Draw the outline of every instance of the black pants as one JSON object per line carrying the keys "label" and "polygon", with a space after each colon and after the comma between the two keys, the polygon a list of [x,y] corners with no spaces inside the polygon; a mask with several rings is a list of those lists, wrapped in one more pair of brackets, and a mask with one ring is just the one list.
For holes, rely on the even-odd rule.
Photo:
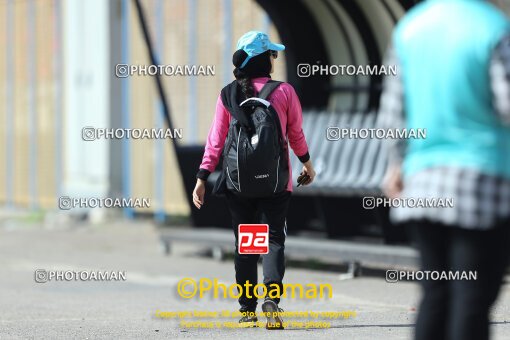
{"label": "black pants", "polygon": [[440,340],[444,339],[455,340],[484,340],[489,338],[489,309],[496,300],[509,258],[510,250],[510,220],[488,231],[475,231],[426,222],[418,222],[411,226],[411,235],[418,247],[421,257],[422,270],[439,271],[477,271],[477,280],[454,280],[450,281],[440,280],[422,280],[423,295],[416,324],[415,335],[416,340]]}
{"label": "black pants", "polygon": [[[280,288],[280,292],[283,293],[282,281],[284,276],[285,269],[284,246],[286,235],[286,217],[291,194],[288,190],[268,198],[242,198],[229,191],[226,196],[228,205],[232,218],[232,225],[236,240],[235,245],[236,249],[234,258],[236,277],[236,282],[244,287],[247,280],[252,286],[256,285],[258,280],[257,269],[257,265],[260,255],[256,254],[239,254],[237,246],[238,244],[238,224],[261,223],[267,223],[269,226],[269,254],[262,255],[263,263],[263,269],[264,283],[267,288],[267,297],[275,288],[270,287],[271,284],[277,284]],[[257,304],[257,300],[252,289],[248,292],[244,291],[238,300],[241,306],[240,310],[245,311],[255,311]],[[272,299],[277,303],[279,303],[280,298]]]}

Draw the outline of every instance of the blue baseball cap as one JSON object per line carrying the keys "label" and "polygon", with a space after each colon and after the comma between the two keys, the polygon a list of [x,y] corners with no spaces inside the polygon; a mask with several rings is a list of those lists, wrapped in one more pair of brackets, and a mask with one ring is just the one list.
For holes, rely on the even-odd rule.
{"label": "blue baseball cap", "polygon": [[239,68],[243,68],[248,62],[251,58],[258,55],[270,50],[280,51],[285,50],[285,46],[281,44],[272,43],[269,39],[268,34],[258,31],[251,31],[244,34],[238,41],[237,46],[237,50],[241,49],[247,53],[248,57],[247,57]]}

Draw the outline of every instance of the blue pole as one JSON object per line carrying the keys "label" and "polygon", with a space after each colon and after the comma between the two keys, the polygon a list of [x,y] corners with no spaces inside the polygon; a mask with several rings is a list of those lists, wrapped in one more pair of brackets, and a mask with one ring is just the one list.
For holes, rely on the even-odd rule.
{"label": "blue pole", "polygon": [[[188,84],[189,92],[189,98],[188,103],[189,111],[187,132],[189,136],[189,143],[195,144],[198,138],[197,133],[198,131],[197,126],[197,108],[196,104],[198,99],[197,96],[197,85],[196,78],[193,76],[188,77],[189,85]],[[188,28],[190,39],[188,46],[189,46],[188,53],[188,61],[189,65],[197,65],[197,53],[196,48],[197,44],[196,37],[196,24],[197,0],[188,0],[188,19],[189,24]]]}
{"label": "blue pole", "polygon": [[38,199],[37,194],[37,187],[38,183],[37,179],[38,173],[38,127],[36,99],[37,85],[37,69],[36,65],[37,61],[36,30],[35,24],[36,20],[36,9],[34,0],[31,0],[28,5],[28,59],[29,84],[28,88],[29,124],[29,181],[30,203],[31,208],[33,209],[37,208],[37,203]]}
{"label": "blue pole", "polygon": [[61,46],[62,41],[61,40],[61,8],[60,0],[53,0],[53,47],[54,45],[53,54],[53,76],[55,84],[55,96],[54,100],[55,112],[55,173],[56,193],[59,198],[62,194],[62,182],[63,178],[62,173],[62,155],[64,151],[62,147],[62,123],[63,119],[62,115],[61,86],[62,81],[60,69],[62,61],[61,54],[62,53]]}
{"label": "blue pole", "polygon": [[[121,54],[122,64],[129,64],[130,47],[129,43],[130,39],[130,27],[129,23],[130,13],[129,9],[130,1],[128,0],[122,0],[121,9],[121,32]],[[130,139],[124,138],[122,141],[122,166],[123,170],[122,175],[123,198],[131,198],[131,152]],[[130,86],[129,77],[116,80],[121,82],[121,106],[122,122],[123,128],[130,128]],[[134,219],[134,211],[132,207],[124,208],[124,216],[129,219]]]}
{"label": "blue pole", "polygon": [[[13,187],[14,181],[14,125],[15,107],[13,102],[15,94],[15,81],[14,72],[15,48],[8,48],[6,51],[6,120],[6,138],[5,142],[6,158],[6,176],[5,180],[6,196],[6,205],[12,207],[14,203],[14,191]],[[14,17],[13,0],[8,0],[6,14],[6,35],[7,37],[6,46],[14,46],[15,26]]]}
{"label": "blue pole", "polygon": [[271,21],[267,13],[264,13],[262,19],[262,31],[268,34],[269,34],[270,24],[271,26]]}
{"label": "blue pole", "polygon": [[231,61],[232,56],[233,52],[232,43],[232,35],[233,37],[232,28],[232,0],[223,0],[223,28],[224,38],[223,61],[223,81],[224,85],[228,84],[232,79],[232,73],[231,71],[233,67]]}
{"label": "blue pole", "polygon": [[[164,188],[165,184],[164,173],[164,140],[158,140],[155,140],[156,153],[154,190],[156,194],[158,204],[155,208],[155,220],[160,223],[165,222],[164,197]],[[155,8],[156,24],[156,42],[155,46],[157,58],[160,62],[164,59],[164,32],[163,28],[164,20],[164,11],[163,0],[157,0]],[[157,99],[155,102],[155,124],[158,129],[163,127],[163,118],[164,114],[161,99]]]}

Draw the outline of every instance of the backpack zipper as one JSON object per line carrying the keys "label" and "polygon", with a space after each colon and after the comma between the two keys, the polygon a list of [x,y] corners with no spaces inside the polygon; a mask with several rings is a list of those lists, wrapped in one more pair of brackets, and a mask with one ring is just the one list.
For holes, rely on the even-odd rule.
{"label": "backpack zipper", "polygon": [[227,175],[231,183],[236,190],[240,192],[238,188],[237,188],[233,182],[233,180],[231,179],[228,166],[227,165],[226,172],[227,170]]}
{"label": "backpack zipper", "polygon": [[238,176],[238,181],[239,187],[238,191],[241,192],[240,172],[239,165],[239,145],[240,137],[242,129],[242,125],[239,130],[237,143],[236,158],[237,162]]}
{"label": "backpack zipper", "polygon": [[279,179],[278,175],[279,173],[278,168],[279,170],[279,165],[280,157],[279,155],[276,169],[276,183],[273,193],[275,193],[278,185]]}

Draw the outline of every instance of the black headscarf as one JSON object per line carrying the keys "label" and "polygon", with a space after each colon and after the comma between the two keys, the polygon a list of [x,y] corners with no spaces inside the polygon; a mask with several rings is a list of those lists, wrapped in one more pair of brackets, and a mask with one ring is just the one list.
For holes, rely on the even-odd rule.
{"label": "black headscarf", "polygon": [[269,51],[267,51],[251,58],[243,68],[239,68],[248,56],[246,52],[242,50],[238,50],[233,54],[232,61],[235,68],[233,72],[236,79],[241,78],[247,77],[251,78],[264,77],[270,77],[271,65]]}
{"label": "black headscarf", "polygon": [[270,77],[271,65],[269,50],[251,58],[243,68],[239,68],[248,56],[246,52],[242,50],[238,50],[233,54],[232,61],[235,68],[233,72],[239,86],[244,99],[254,96],[254,90],[251,81],[252,78],[263,77]]}

